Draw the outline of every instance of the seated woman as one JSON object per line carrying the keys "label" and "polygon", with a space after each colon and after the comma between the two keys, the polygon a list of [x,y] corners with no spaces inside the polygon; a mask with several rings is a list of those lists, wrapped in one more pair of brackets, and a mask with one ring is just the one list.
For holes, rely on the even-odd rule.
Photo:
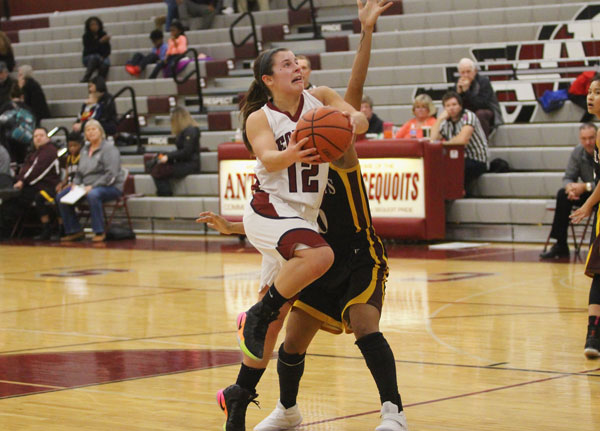
{"label": "seated woman", "polygon": [[113,136],[116,132],[117,127],[116,122],[117,117],[116,108],[113,96],[108,92],[104,78],[97,76],[88,82],[88,99],[82,105],[80,113],[77,121],[72,128],[74,132],[81,132],[85,127],[86,121],[93,119],[99,121],[103,128],[105,133],[109,136]]}
{"label": "seated woman", "polygon": [[33,71],[31,66],[27,65],[23,65],[18,68],[18,84],[22,91],[24,96],[24,102],[34,113],[36,120],[36,126],[39,127],[42,119],[50,118],[50,112],[44,92],[39,82],[34,79],[32,75]]}
{"label": "seated woman", "polygon": [[97,17],[89,17],[85,23],[85,31],[83,37],[83,56],[82,60],[86,70],[85,74],[81,81],[86,83],[97,69],[98,75],[106,79],[110,66],[110,62],[109,57],[111,52],[110,37],[104,30],[102,21]]}
{"label": "seated woman", "polygon": [[414,99],[412,112],[416,116],[404,124],[396,133],[395,138],[424,138],[423,127],[432,127],[436,121],[435,115],[437,111],[430,96],[426,94],[420,94]]}
{"label": "seated woman", "polygon": [[61,202],[62,198],[70,191],[73,185],[78,185],[84,187],[86,192],[85,198],[89,204],[91,223],[94,234],[92,241],[99,242],[105,240],[105,227],[103,211],[103,203],[117,199],[121,196],[125,179],[125,174],[121,167],[119,150],[106,140],[106,135],[101,125],[98,121],[91,119],[85,124],[84,133],[87,142],[81,152],[77,171],[72,184],[68,186],[57,195],[58,208],[64,224],[65,235],[60,241],[76,241],[84,239],[85,235],[76,215],[74,205]]}
{"label": "seated woman", "polygon": [[171,115],[171,128],[172,132],[176,137],[176,144],[177,150],[169,153],[158,155],[158,164],[154,166],[151,173],[157,189],[157,196],[172,196],[172,191],[169,179],[182,178],[190,174],[196,173],[200,172],[200,131],[198,125],[185,108],[181,107],[175,107]]}

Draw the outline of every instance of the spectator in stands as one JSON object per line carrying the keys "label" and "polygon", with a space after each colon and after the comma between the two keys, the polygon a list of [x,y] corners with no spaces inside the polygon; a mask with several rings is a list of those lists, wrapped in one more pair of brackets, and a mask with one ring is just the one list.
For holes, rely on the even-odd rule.
{"label": "spectator in stands", "polygon": [[76,173],[77,173],[82,145],[82,138],[80,134],[76,132],[72,132],[68,134],[67,143],[68,152],[63,164],[64,176],[63,178],[56,188],[57,193],[63,190],[68,184],[72,184]]}
{"label": "spectator in stands", "polygon": [[597,72],[595,71],[585,71],[580,74],[577,77],[570,86],[568,90],[568,98],[575,104],[585,110],[580,122],[584,123],[590,122],[594,119],[594,115],[589,113],[587,109],[587,95],[592,79]]}
{"label": "spectator in stands", "polygon": [[426,94],[420,94],[414,99],[412,112],[416,116],[404,124],[397,132],[395,136],[397,138],[424,138],[423,128],[425,127],[430,129],[435,123],[436,119],[434,116],[437,111],[430,96]]}
{"label": "spectator in stands", "polygon": [[25,161],[18,174],[14,188],[21,191],[20,195],[11,201],[19,208],[19,212],[23,213],[29,210],[33,203],[37,214],[42,224],[42,233],[34,239],[43,240],[49,240],[51,236],[50,216],[49,205],[53,204],[57,185],[60,181],[60,170],[56,147],[50,141],[47,135],[47,130],[43,128],[36,128],[33,135],[34,151],[28,154]]}
{"label": "spectator in stands", "polygon": [[9,72],[13,72],[15,65],[15,59],[10,40],[4,32],[0,31],[0,61],[4,62],[7,67]]}
{"label": "spectator in stands", "polygon": [[9,70],[5,62],[0,61],[0,106],[1,106],[10,101],[11,97],[10,96],[11,91],[13,87],[14,81],[9,74]]}
{"label": "spectator in stands", "polygon": [[365,95],[362,99],[361,107],[361,111],[366,117],[369,122],[369,127],[366,133],[368,134],[373,133],[378,134],[383,133],[383,122],[373,111],[373,102],[370,97]]}
{"label": "spectator in stands", "polygon": [[125,68],[128,73],[134,76],[139,76],[145,69],[148,64],[160,62],[165,60],[168,46],[164,41],[163,31],[155,29],[150,34],[150,40],[152,41],[153,47],[150,52],[145,55],[139,52],[135,53],[133,57],[127,62]]}
{"label": "spectator in stands", "polygon": [[158,62],[156,65],[149,78],[153,79],[157,77],[159,73],[163,68],[167,67],[167,75],[170,76],[170,71],[175,63],[179,61],[188,48],[188,41],[183,24],[178,20],[173,20],[171,24],[171,31],[170,29],[171,36],[168,41],[168,45],[165,59]]}
{"label": "spectator in stands", "polygon": [[158,155],[158,164],[152,169],[151,174],[154,180],[157,190],[157,196],[172,196],[172,192],[170,179],[182,178],[188,175],[200,172],[200,130],[196,122],[185,108],[181,107],[175,107],[171,115],[171,128],[172,132],[176,137],[176,144],[177,150],[164,154]]}
{"label": "spectator in stands", "polygon": [[179,18],[188,28],[190,27],[189,18],[192,17],[202,17],[202,21],[200,29],[207,29],[211,27],[215,16],[217,12],[215,8],[216,4],[216,0],[176,0],[178,5],[178,10]]}
{"label": "spectator in stands", "polygon": [[[72,184],[83,186],[86,191],[86,198],[89,205],[92,229],[94,233],[93,242],[100,242],[105,240],[105,230],[103,210],[103,202],[114,200],[121,196],[125,179],[125,174],[121,167],[120,152],[114,145],[107,141],[105,132],[98,120],[90,119],[85,125],[84,132],[87,142],[82,150],[77,172]],[[65,234],[61,241],[76,241],[84,239],[85,235],[76,215],[74,206],[69,204],[61,203],[61,199],[71,190],[71,184],[57,195],[59,211],[64,224]]]}
{"label": "spectator in stands", "polygon": [[488,145],[486,136],[476,115],[471,111],[463,108],[461,96],[455,92],[449,91],[444,95],[442,99],[444,110],[439,116],[437,120],[432,127],[431,134],[431,140],[444,140],[449,144],[456,144],[465,145],[464,158],[465,167],[464,182],[465,189],[468,193],[470,184],[480,176],[487,171],[488,153]]}
{"label": "spectator in stands", "polygon": [[110,61],[109,57],[111,52],[110,37],[104,30],[102,21],[97,17],[89,17],[85,23],[85,31],[83,37],[83,65],[87,68],[85,74],[80,82],[88,82],[95,71],[106,80],[110,66]]}
{"label": "spectator in stands", "polygon": [[[250,1],[254,3],[255,8],[250,7],[250,10],[256,10],[257,7],[259,11],[266,11],[270,10],[269,0],[250,0]],[[249,11],[249,0],[242,0],[237,0],[237,13],[243,13]],[[223,12],[226,14],[228,13]],[[230,3],[233,4],[233,2]]]}
{"label": "spectator in stands", "polygon": [[95,76],[88,84],[88,98],[83,104],[77,121],[73,126],[73,131],[78,132],[84,130],[86,121],[90,119],[94,119],[100,122],[105,133],[109,136],[113,136],[116,132],[117,113],[113,96],[108,92],[105,80],[100,76]]}
{"label": "spectator in stands", "polygon": [[36,120],[36,126],[40,125],[42,119],[50,118],[50,113],[45,95],[41,86],[32,76],[32,68],[28,65],[23,65],[18,68],[18,84],[22,91],[24,96],[24,103],[31,109],[35,116]]}
{"label": "spectator in stands", "polygon": [[455,86],[456,92],[461,95],[464,108],[473,112],[477,116],[487,138],[495,127],[503,124],[503,120],[500,106],[494,91],[488,78],[479,74],[475,64],[470,58],[462,58],[458,64],[459,78]]}
{"label": "spectator in stands", "polygon": [[179,19],[178,11],[178,7],[177,0],[165,0],[165,2],[167,6],[167,14],[165,18],[165,30],[166,32],[170,32],[171,24],[174,19]]}
{"label": "spectator in stands", "polygon": [[304,85],[305,90],[309,90],[316,87],[310,83],[310,76],[312,71],[311,64],[310,60],[306,56],[302,55],[297,55],[296,58],[301,69]]}
{"label": "spectator in stands", "polygon": [[23,163],[32,141],[36,121],[34,116],[29,107],[25,105],[23,93],[17,83],[13,83],[11,94],[11,100],[0,107],[0,138],[3,144],[10,152],[13,161],[19,164]]}
{"label": "spectator in stands", "polygon": [[597,127],[592,123],[583,123],[579,128],[579,144],[572,150],[563,178],[563,187],[557,191],[556,204],[550,237],[555,239],[556,243],[547,252],[540,254],[541,258],[548,259],[569,257],[570,253],[567,239],[568,235],[569,217],[574,206],[581,206],[591,194],[594,187],[594,152],[596,141]]}

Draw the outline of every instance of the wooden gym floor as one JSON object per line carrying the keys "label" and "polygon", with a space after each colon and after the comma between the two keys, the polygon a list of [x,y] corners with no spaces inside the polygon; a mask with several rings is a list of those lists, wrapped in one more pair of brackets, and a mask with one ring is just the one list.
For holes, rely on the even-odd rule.
{"label": "wooden gym floor", "polygon": [[[88,242],[71,246],[25,242],[0,243],[0,430],[170,430],[221,430],[224,417],[214,400],[216,391],[235,381],[240,357],[235,340],[234,317],[255,302],[261,256],[234,238],[183,238],[149,237],[130,242],[94,245]],[[583,355],[589,285],[581,261],[541,262],[537,257],[541,247],[509,244],[457,251],[429,251],[426,246],[388,246],[391,270],[381,327],[395,354],[399,384],[411,431],[534,430],[564,430],[595,431],[600,429],[600,361],[586,360]],[[376,388],[351,335],[319,334],[309,351],[298,403],[305,418],[301,430],[372,431],[378,424],[379,401]],[[262,409],[250,404],[247,419],[248,431],[272,410],[279,395],[274,359],[258,387]]]}

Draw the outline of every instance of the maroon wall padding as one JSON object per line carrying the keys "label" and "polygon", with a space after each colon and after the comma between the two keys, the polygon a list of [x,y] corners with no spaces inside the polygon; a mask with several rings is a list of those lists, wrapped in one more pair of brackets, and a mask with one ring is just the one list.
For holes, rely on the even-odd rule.
{"label": "maroon wall padding", "polygon": [[210,131],[225,130],[231,130],[232,128],[231,116],[230,112],[212,112],[208,114],[208,126]]}
{"label": "maroon wall padding", "polygon": [[403,14],[403,7],[402,0],[395,0],[397,1],[392,1],[393,5],[382,14],[383,15],[396,15]]}
{"label": "maroon wall padding", "polygon": [[311,64],[311,70],[320,70],[321,68],[320,54],[306,54],[306,56],[309,60]]}
{"label": "maroon wall padding", "polygon": [[42,18],[22,19],[15,20],[9,21],[2,21],[0,24],[0,28],[5,32],[16,31],[24,29],[29,29],[44,28],[49,27],[49,21],[48,17],[40,17]]}
{"label": "maroon wall padding", "polygon": [[264,43],[269,42],[280,41],[284,39],[284,32],[283,25],[279,24],[275,25],[266,25],[261,27],[262,42]]}
{"label": "maroon wall padding", "polygon": [[244,144],[232,142],[227,142],[219,144],[218,149],[218,160],[237,159],[252,159],[254,158],[247,149]]}
{"label": "maroon wall padding", "polygon": [[[424,150],[425,198],[425,224],[426,226],[425,239],[443,239],[445,236],[445,200],[444,196],[445,190],[445,183],[447,174],[444,170],[443,156],[442,153],[443,145],[439,142],[432,142],[421,140]],[[461,170],[464,172],[464,163]],[[440,175],[441,171],[444,174]]]}
{"label": "maroon wall padding", "polygon": [[288,12],[288,24],[291,26],[311,23],[311,13],[309,8],[303,8],[296,11],[289,9]]}
{"label": "maroon wall padding", "polygon": [[234,47],[234,52],[235,58],[246,59],[251,58],[255,58],[258,54],[253,43],[250,42],[245,44],[240,47]]}
{"label": "maroon wall padding", "polygon": [[170,111],[169,96],[147,96],[147,103],[148,113],[155,114],[166,113]]}
{"label": "maroon wall padding", "polygon": [[25,1],[21,0],[9,0],[11,16],[47,13],[51,13],[57,11],[65,11],[89,9],[108,7],[125,6],[129,5],[153,3],[162,3],[164,0],[65,0],[37,1],[29,0]]}
{"label": "maroon wall padding", "polygon": [[325,38],[326,52],[349,51],[349,40],[347,36],[337,36],[333,37]]}
{"label": "maroon wall padding", "polygon": [[178,95],[188,95],[197,94],[197,88],[195,79],[190,79],[188,80],[182,84],[177,84],[177,89]]}
{"label": "maroon wall padding", "polygon": [[6,32],[6,34],[12,44],[20,42],[19,41],[18,31],[10,31]]}
{"label": "maroon wall padding", "polygon": [[213,60],[211,61],[207,61],[205,64],[206,71],[206,75],[208,78],[219,77],[227,76],[229,74],[229,70],[227,66],[227,60]]}
{"label": "maroon wall padding", "polygon": [[449,200],[456,200],[464,197],[464,145],[451,145],[447,144],[443,146],[442,154],[443,152],[444,178],[444,199]]}

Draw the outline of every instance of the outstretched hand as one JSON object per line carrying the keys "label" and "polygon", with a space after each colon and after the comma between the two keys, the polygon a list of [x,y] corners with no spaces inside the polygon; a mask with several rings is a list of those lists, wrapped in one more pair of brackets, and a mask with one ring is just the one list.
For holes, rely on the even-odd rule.
{"label": "outstretched hand", "polygon": [[384,11],[388,9],[392,6],[393,2],[386,0],[366,0],[363,5],[363,0],[357,0],[358,14],[359,19],[363,27],[373,28],[378,18]]}
{"label": "outstretched hand", "polygon": [[230,234],[232,233],[230,225],[230,222],[225,219],[221,216],[213,213],[209,211],[204,211],[206,212],[201,212],[196,220],[195,219],[196,223],[206,223],[209,227],[218,231],[224,234]]}

